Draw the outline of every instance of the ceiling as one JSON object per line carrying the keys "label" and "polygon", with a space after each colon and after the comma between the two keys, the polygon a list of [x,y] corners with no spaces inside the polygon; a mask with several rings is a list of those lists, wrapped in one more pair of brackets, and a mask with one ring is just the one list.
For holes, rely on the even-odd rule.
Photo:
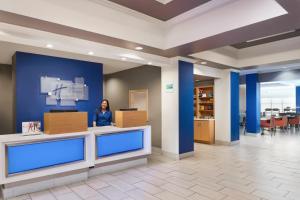
{"label": "ceiling", "polygon": [[85,55],[74,53],[50,49],[42,48],[26,45],[18,44],[7,42],[0,42],[0,63],[3,64],[7,64],[11,65],[12,63],[12,58],[16,51],[28,52],[33,53],[45,55],[62,57],[67,58],[81,60],[95,62],[104,64],[103,65],[103,72],[104,74],[108,74],[128,69],[140,66],[142,65],[138,63],[129,62],[125,62],[120,60],[110,59],[92,56]]}
{"label": "ceiling", "polygon": [[[111,0],[116,6],[109,9],[102,6],[101,9],[90,2],[90,4],[83,0],[75,0],[71,5],[64,1],[46,1],[30,0],[30,2],[11,0],[3,0],[2,7],[0,13],[0,22],[27,28],[66,36],[107,45],[133,50],[138,46],[144,47],[142,52],[165,57],[186,56],[199,52],[238,43],[284,32],[300,28],[300,4],[299,0],[254,0],[250,1],[244,0],[226,0],[222,1],[218,0],[205,1],[199,0],[174,0],[166,4],[163,4],[154,0],[141,1],[139,0]],[[163,19],[169,21],[162,21],[150,15],[157,13],[157,10],[148,11],[152,9],[162,9],[159,13],[165,15]],[[121,6],[125,8],[141,14],[133,14],[127,11],[122,10]],[[130,2],[135,2],[136,10],[130,8]],[[145,11],[136,11],[139,7],[144,7]],[[144,12],[149,12],[147,20]],[[181,5],[179,10],[174,9]],[[151,5],[159,5],[156,7],[151,7]],[[98,0],[90,0],[93,1],[105,2]],[[27,5],[35,5],[34,8]],[[140,4],[146,4],[146,7]],[[52,12],[56,13],[55,17]],[[102,22],[106,24],[98,24]]]}
{"label": "ceiling", "polygon": [[194,75],[194,80],[195,82],[204,81],[210,81],[215,79],[213,77],[198,75]]}
{"label": "ceiling", "polygon": [[156,0],[148,0],[144,1],[140,0],[110,0],[110,1],[120,5],[152,17],[163,21],[166,21],[171,19],[192,9],[202,5],[212,0],[174,0],[170,1]]}
{"label": "ceiling", "polygon": [[192,57],[207,61],[208,63],[211,62],[225,66],[235,66],[236,69],[242,70],[242,73],[268,72],[282,70],[299,68],[300,64],[300,36],[296,37],[292,37],[285,39],[280,40],[257,45],[239,49],[235,48],[231,46],[227,46],[207,51],[200,52],[192,55]]}

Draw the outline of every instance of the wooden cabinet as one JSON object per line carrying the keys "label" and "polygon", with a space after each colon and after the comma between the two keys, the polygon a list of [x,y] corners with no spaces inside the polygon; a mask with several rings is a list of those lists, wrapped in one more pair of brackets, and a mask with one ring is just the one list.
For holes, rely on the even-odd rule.
{"label": "wooden cabinet", "polygon": [[88,127],[88,117],[87,112],[63,112],[59,113],[44,113],[44,133],[48,134],[52,134],[69,133],[87,131]]}
{"label": "wooden cabinet", "polygon": [[210,144],[214,144],[215,138],[215,124],[213,119],[196,119],[198,120],[194,120],[194,139],[197,143],[198,142]]}
{"label": "wooden cabinet", "polygon": [[143,126],[147,124],[147,112],[145,111],[115,111],[115,117],[116,127],[124,128],[127,127],[132,127]]}

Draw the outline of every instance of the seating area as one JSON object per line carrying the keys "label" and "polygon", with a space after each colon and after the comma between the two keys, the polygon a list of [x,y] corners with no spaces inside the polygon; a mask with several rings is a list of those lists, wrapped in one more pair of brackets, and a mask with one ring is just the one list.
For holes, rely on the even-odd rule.
{"label": "seating area", "polygon": [[283,131],[286,131],[291,128],[295,128],[295,129],[299,130],[300,120],[300,115],[295,112],[296,109],[292,109],[288,107],[283,109],[284,112],[280,112],[280,109],[276,108],[272,109],[265,109],[265,112],[262,113],[262,118],[261,116],[260,122],[262,133],[263,135],[266,128],[270,133],[272,135],[276,133],[276,129],[278,128]]}

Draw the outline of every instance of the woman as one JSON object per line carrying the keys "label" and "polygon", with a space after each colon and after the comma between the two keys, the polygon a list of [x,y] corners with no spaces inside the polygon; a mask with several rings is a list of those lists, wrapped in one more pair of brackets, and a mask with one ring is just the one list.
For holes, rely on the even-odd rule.
{"label": "woman", "polygon": [[103,99],[101,103],[101,105],[99,109],[98,108],[94,114],[93,121],[93,126],[107,126],[111,125],[112,121],[112,112],[110,110],[109,101],[107,99]]}

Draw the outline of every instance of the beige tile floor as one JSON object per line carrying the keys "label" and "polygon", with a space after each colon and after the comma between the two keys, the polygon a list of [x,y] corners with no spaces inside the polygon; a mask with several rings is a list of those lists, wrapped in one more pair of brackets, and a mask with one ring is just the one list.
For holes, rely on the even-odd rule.
{"label": "beige tile floor", "polygon": [[173,161],[157,154],[152,155],[148,165],[91,178],[87,181],[30,194],[24,195],[12,199],[17,200],[79,200],[81,199],[92,200],[181,200],[185,199],[190,200],[257,200],[261,199],[276,200],[300,200],[300,136],[296,134],[279,134],[274,137],[266,136],[261,137],[241,136],[241,141],[239,145],[231,146],[215,146],[200,144],[195,144],[195,156],[178,161]]}

